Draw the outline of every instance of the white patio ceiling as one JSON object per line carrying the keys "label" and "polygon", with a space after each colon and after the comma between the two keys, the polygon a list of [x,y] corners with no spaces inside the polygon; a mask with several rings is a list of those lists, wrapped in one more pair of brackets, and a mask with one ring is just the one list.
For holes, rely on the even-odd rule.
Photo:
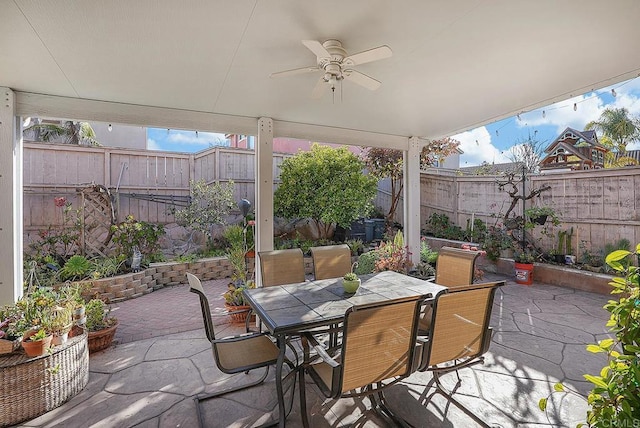
{"label": "white patio ceiling", "polygon": [[[640,72],[640,56],[635,52],[640,35],[640,3],[636,0],[548,0],[536,1],[514,0],[384,1],[380,0],[318,1],[282,0],[185,1],[163,0],[1,0],[0,5],[0,85],[17,91],[253,118],[268,117],[281,121],[327,126],[386,134],[432,138],[451,135],[495,120],[637,76]],[[391,58],[358,66],[358,70],[383,82],[381,88],[372,92],[350,82],[343,83],[342,102],[328,93],[321,99],[311,99],[318,72],[271,80],[270,73],[315,64],[315,56],[301,44],[301,39],[322,40],[338,38],[350,54],[385,44],[394,51]]]}

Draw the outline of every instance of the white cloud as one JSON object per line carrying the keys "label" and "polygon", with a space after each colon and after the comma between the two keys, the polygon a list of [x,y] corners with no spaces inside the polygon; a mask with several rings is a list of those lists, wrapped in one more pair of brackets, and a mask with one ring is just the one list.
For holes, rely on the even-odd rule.
{"label": "white cloud", "polygon": [[198,132],[197,137],[195,131],[185,131],[171,130],[166,140],[170,143],[191,145],[207,147],[212,144],[225,140],[225,135],[223,134],[207,132]]}
{"label": "white cloud", "polygon": [[148,138],[147,141],[147,150],[162,150],[154,139]]}
{"label": "white cloud", "polygon": [[[520,120],[516,120],[517,126],[521,128],[528,126],[551,125],[557,128],[556,134],[560,134],[565,128],[570,127],[578,130],[582,130],[588,122],[598,119],[606,106],[601,98],[590,93],[565,100],[535,111],[520,114]],[[545,117],[541,116],[544,109]],[[574,112],[574,103],[577,109]]]}
{"label": "white cloud", "polygon": [[509,159],[498,149],[491,143],[491,135],[485,126],[484,126],[452,136],[452,138],[461,142],[460,149],[464,152],[460,158],[460,167],[479,165],[483,162],[494,163],[500,163],[509,162]]}

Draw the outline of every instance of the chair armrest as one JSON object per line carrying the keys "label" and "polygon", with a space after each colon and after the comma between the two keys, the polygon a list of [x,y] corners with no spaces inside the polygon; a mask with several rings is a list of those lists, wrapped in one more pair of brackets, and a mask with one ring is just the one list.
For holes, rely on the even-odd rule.
{"label": "chair armrest", "polygon": [[327,352],[324,347],[320,345],[316,338],[310,333],[303,333],[304,338],[308,341],[316,352],[319,357],[326,363],[332,367],[335,368],[339,366],[339,363],[332,358]]}
{"label": "chair armrest", "polygon": [[236,336],[234,336],[217,339],[216,339],[210,342],[213,344],[229,343],[232,342],[242,341],[255,337],[264,336],[268,336],[268,334],[266,333],[246,333]]}

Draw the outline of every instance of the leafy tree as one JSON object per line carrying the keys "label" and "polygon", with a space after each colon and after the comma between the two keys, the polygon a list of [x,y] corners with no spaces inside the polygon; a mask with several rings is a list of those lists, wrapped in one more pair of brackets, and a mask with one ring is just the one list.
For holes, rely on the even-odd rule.
{"label": "leafy tree", "polygon": [[227,183],[217,183],[207,184],[205,180],[192,181],[190,183],[191,200],[188,206],[174,211],[176,221],[189,227],[193,230],[202,232],[209,239],[211,239],[211,226],[215,224],[222,224],[234,205],[233,194],[233,190],[234,184],[232,180]]}
{"label": "leafy tree", "polygon": [[345,148],[336,149],[314,143],[309,152],[301,152],[291,158],[285,159],[281,165],[280,183],[274,195],[274,214],[290,219],[295,218],[309,218],[314,221],[322,238],[328,239],[331,226],[336,224],[347,228],[356,219],[371,212],[372,200],[376,194],[377,184],[375,177],[363,173],[363,162],[355,155]]}
{"label": "leafy tree", "polygon": [[587,130],[598,130],[604,135],[600,142],[609,148],[621,153],[626,152],[626,147],[629,143],[640,140],[640,126],[639,119],[630,117],[627,108],[606,108],[601,114],[600,119],[588,123],[585,128]]}
{"label": "leafy tree", "polygon": [[[389,177],[391,182],[391,202],[389,210],[386,216],[386,221],[389,225],[393,220],[403,189],[403,156],[402,151],[393,149],[375,148],[369,148],[365,154],[364,161],[369,173],[379,180]],[[436,162],[454,153],[457,149],[460,143],[453,139],[447,137],[443,139],[431,141],[423,147],[420,156],[420,163],[422,168],[434,165]]]}
{"label": "leafy tree", "polygon": [[34,124],[25,129],[24,132],[33,131],[35,141],[41,141],[48,142],[59,137],[64,137],[64,144],[101,146],[101,145],[96,139],[95,133],[89,123],[76,121],[65,121],[61,124],[48,122],[42,123],[39,119]]}

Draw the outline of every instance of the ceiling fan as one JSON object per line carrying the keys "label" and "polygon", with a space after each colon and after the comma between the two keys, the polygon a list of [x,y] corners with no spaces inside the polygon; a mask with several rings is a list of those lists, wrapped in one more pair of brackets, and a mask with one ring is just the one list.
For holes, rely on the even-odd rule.
{"label": "ceiling fan", "polygon": [[323,43],[313,40],[302,40],[303,45],[315,54],[317,58],[317,65],[272,73],[269,77],[283,77],[306,73],[319,71],[323,73],[312,92],[312,98],[320,98],[328,87],[335,92],[336,84],[344,79],[349,80],[370,90],[377,90],[382,82],[353,69],[352,67],[362,64],[387,58],[392,56],[392,51],[388,46],[384,45],[348,56],[341,42],[331,38]]}

